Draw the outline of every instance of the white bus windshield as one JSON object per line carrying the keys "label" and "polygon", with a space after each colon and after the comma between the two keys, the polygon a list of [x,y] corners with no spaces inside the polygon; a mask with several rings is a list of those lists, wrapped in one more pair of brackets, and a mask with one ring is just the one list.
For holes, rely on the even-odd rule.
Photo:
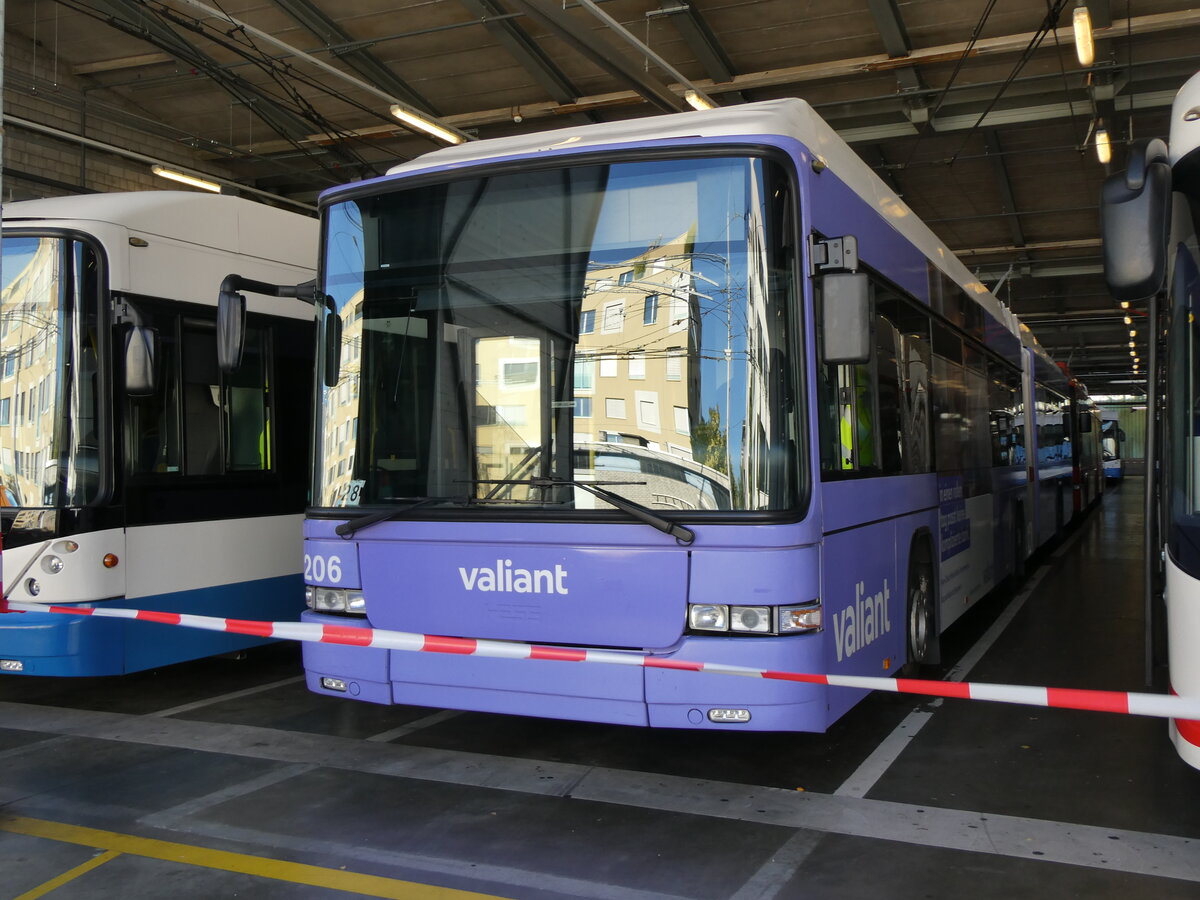
{"label": "white bus windshield", "polygon": [[95,498],[99,487],[99,451],[96,397],[97,352],[94,303],[80,300],[93,295],[85,288],[95,276],[95,255],[82,244],[56,237],[5,237],[3,241],[3,281],[0,308],[0,505],[23,507],[80,506]]}
{"label": "white bus windshield", "polygon": [[587,165],[467,178],[336,203],[326,211],[323,289],[335,302],[344,325],[340,382],[324,394],[315,497],[322,506],[381,505],[430,497],[463,497],[473,504],[559,509],[608,507],[604,501],[565,482],[593,481],[637,503],[664,511],[782,510],[796,505],[801,437],[796,389],[799,345],[791,334],[793,279],[790,251],[790,187],[779,166],[759,158],[709,158]]}

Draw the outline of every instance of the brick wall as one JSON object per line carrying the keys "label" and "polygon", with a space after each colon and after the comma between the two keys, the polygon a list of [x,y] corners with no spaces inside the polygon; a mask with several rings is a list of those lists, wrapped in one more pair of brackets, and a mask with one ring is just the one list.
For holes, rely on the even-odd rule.
{"label": "brick wall", "polygon": [[[81,122],[86,121],[83,132],[86,137],[145,155],[163,162],[222,177],[230,177],[221,167],[183,148],[172,140],[138,130],[87,103],[85,97],[100,98],[106,104],[122,107],[132,115],[140,115],[110,91],[95,91],[85,95],[88,82],[70,74],[70,64],[60,59],[56,68],[52,53],[43,47],[36,47],[29,36],[5,31],[5,53],[4,113],[75,134],[81,133]],[[151,174],[148,164],[51,136],[40,134],[10,123],[5,126],[3,164],[3,201],[10,201],[72,194],[88,191],[122,191],[182,188]]]}

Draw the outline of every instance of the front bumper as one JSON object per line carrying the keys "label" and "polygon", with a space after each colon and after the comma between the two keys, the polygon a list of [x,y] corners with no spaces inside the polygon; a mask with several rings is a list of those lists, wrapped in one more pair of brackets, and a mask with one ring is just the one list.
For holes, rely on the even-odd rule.
{"label": "front bumper", "polygon": [[[823,686],[699,672],[598,663],[496,659],[470,655],[393,651],[379,648],[305,643],[303,655],[308,687],[314,692],[383,704],[403,704],[653,727],[761,731],[824,731],[828,723],[827,691]],[[769,670],[822,672],[822,642],[816,634],[757,638],[687,636],[665,657],[691,661],[749,665]],[[366,621],[306,611],[301,620],[326,625],[370,627]],[[713,708],[748,709],[751,719],[744,723],[713,723],[706,714]],[[345,692],[321,686],[323,677],[345,682]]]}

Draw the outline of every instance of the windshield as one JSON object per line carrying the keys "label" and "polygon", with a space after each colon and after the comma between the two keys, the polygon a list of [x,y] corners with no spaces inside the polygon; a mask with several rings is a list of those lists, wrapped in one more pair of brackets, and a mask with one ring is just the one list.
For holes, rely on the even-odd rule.
{"label": "windshield", "polygon": [[1120,441],[1124,439],[1124,433],[1119,427],[1117,420],[1110,420],[1102,421],[1101,434],[1102,453],[1105,459],[1112,460],[1119,459],[1121,455],[1120,448]]}
{"label": "windshield", "polygon": [[340,381],[324,391],[316,495],[324,506],[380,505],[426,497],[470,497],[472,510],[498,505],[544,508],[609,508],[604,500],[564,482],[593,482],[648,508],[683,511],[784,509],[796,505],[801,431],[794,391],[797,351],[791,332],[790,186],[777,164],[759,158],[717,158],[577,166],[459,180],[334,204],[327,210],[323,284],[343,322]]}
{"label": "windshield", "polygon": [[96,303],[80,303],[84,295],[93,300],[96,271],[94,252],[81,243],[53,237],[6,237],[2,245],[2,290],[0,302],[0,505],[27,507],[77,506],[94,499],[99,486],[96,391],[97,359]]}

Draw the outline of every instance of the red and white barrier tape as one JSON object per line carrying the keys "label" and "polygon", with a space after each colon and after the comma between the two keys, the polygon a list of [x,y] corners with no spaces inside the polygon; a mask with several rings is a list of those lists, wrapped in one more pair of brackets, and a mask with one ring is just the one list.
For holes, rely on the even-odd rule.
{"label": "red and white barrier tape", "polygon": [[268,622],[132,609],[58,606],[0,600],[0,612],[40,612],[120,618],[277,639],[368,647],[410,652],[432,652],[520,660],[545,660],[598,663],[732,675],[842,687],[1035,706],[1118,713],[1185,720],[1200,720],[1200,698],[1142,693],[943,681],[905,678],[795,673],[708,662],[695,662],[643,653],[551,646],[483,639],[469,639],[346,626],[296,622]]}

